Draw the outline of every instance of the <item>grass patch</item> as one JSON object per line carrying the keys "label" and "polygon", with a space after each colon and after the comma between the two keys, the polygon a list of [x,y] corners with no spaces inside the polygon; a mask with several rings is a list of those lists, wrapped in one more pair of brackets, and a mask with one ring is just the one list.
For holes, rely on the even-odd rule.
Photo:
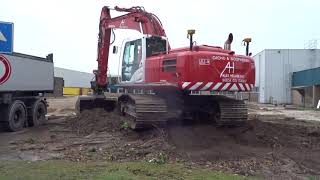
{"label": "grass patch", "polygon": [[228,180],[239,180],[248,179],[250,178],[237,175],[223,173],[205,169],[189,168],[180,164],[157,164],[145,162],[114,163],[108,162],[92,162],[88,163],[51,160],[49,161],[39,161],[35,162],[17,161],[0,161],[0,179],[22,179],[26,180],[41,179],[86,179],[121,180],[135,180],[164,179],[179,179],[183,180],[186,179],[203,180],[207,179]]}

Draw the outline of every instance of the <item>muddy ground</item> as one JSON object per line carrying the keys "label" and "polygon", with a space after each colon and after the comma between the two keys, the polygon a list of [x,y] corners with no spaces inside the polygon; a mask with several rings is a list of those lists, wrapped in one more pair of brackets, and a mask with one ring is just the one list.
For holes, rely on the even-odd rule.
{"label": "muddy ground", "polygon": [[[109,113],[99,109],[92,111],[86,111],[80,116],[76,116],[74,112],[75,97],[49,99],[50,106],[48,123],[40,127],[26,129],[20,132],[12,133],[0,132],[0,160],[9,160],[18,159],[27,160],[64,159],[75,161],[129,161],[144,160],[154,163],[179,162],[192,166],[198,166],[245,175],[251,175],[271,179],[306,179],[311,176],[320,178],[320,122],[310,120],[318,120],[319,111],[286,110],[284,107],[265,106],[250,104],[250,121],[243,127],[232,128],[222,127],[218,128],[208,122],[192,124],[176,123],[164,128],[156,128],[144,131],[132,131],[126,126],[124,117],[120,117],[114,112]],[[295,119],[289,114],[293,114],[300,118]],[[303,113],[308,118],[303,120]]]}

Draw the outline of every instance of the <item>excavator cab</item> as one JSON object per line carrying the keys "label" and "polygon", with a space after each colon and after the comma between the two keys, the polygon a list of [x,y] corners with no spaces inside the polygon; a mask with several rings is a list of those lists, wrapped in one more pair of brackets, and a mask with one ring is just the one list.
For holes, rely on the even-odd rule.
{"label": "excavator cab", "polygon": [[[168,49],[168,42],[166,37],[152,36],[148,35],[144,35],[138,39],[132,39],[128,40],[123,43],[122,48],[120,60],[121,60],[120,66],[121,74],[120,83],[123,84],[136,83],[140,83],[145,81],[145,64],[146,58],[156,55],[167,53]],[[103,108],[108,111],[112,111],[116,106],[116,96],[106,96],[103,92],[102,94],[91,96],[85,96],[79,97],[76,105],[76,109],[78,113],[79,113],[86,109]],[[118,86],[117,84],[113,84],[109,82],[106,91],[112,86]],[[111,46],[110,48],[114,52],[116,52],[115,48]],[[97,83],[93,81],[91,83]],[[93,87],[97,86],[94,84]]]}
{"label": "excavator cab", "polygon": [[154,55],[158,55],[167,52],[167,39],[162,37],[154,36],[145,36],[139,39],[126,41],[123,46],[122,58],[121,67],[121,83],[128,83],[142,82],[146,79],[144,77],[145,71],[145,62],[146,58]]}

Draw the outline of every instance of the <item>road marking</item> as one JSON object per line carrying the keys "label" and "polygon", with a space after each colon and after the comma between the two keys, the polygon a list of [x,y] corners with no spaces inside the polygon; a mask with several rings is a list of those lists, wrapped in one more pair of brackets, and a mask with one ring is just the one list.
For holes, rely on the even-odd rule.
{"label": "road marking", "polygon": [[2,41],[6,42],[7,40],[1,31],[0,32],[0,41]]}

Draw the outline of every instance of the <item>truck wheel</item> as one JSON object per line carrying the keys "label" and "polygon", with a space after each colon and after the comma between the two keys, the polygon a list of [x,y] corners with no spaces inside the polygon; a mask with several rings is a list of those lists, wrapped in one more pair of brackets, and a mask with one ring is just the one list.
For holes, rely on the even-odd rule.
{"label": "truck wheel", "polygon": [[30,126],[38,126],[46,122],[46,118],[45,116],[47,113],[47,107],[44,101],[40,99],[40,100],[35,101],[32,106],[29,122]]}
{"label": "truck wheel", "polygon": [[10,105],[9,106],[7,110],[6,117],[5,115],[6,126],[9,131],[18,131],[24,128],[25,123],[27,118],[27,113],[25,104],[21,101],[20,100],[16,100]]}

